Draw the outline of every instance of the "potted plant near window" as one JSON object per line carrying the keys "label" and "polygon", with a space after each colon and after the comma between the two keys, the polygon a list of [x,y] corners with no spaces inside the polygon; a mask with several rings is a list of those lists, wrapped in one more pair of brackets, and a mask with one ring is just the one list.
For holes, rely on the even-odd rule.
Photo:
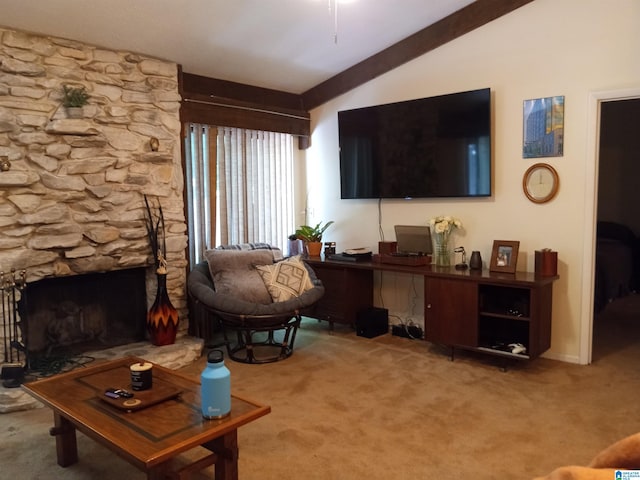
{"label": "potted plant near window", "polygon": [[330,225],[335,222],[330,221],[323,225],[321,221],[314,227],[307,225],[303,225],[298,228],[295,233],[296,237],[304,242],[308,255],[314,257],[320,256],[320,253],[322,249],[322,235]]}
{"label": "potted plant near window", "polygon": [[63,85],[63,99],[62,103],[65,108],[69,118],[81,118],[83,115],[83,106],[88,103],[89,96],[84,86],[78,87],[70,87],[66,85]]}

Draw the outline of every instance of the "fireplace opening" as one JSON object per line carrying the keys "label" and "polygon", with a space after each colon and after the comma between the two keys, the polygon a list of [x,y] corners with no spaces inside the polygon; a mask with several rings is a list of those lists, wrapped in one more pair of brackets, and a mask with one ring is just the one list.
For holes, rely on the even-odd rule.
{"label": "fireplace opening", "polygon": [[145,336],[147,305],[146,299],[145,268],[135,268],[101,273],[50,278],[27,284],[24,304],[22,309],[26,314],[27,336],[26,346],[32,358],[61,354],[80,354],[92,350],[100,350],[143,340]]}

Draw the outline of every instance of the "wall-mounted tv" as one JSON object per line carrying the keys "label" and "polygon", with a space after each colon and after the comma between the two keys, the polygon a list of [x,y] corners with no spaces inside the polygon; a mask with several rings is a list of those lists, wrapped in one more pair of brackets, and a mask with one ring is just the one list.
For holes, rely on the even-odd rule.
{"label": "wall-mounted tv", "polygon": [[476,90],[356,109],[338,112],[340,159],[341,199],[468,197],[483,197],[491,195],[491,96],[489,88]]}

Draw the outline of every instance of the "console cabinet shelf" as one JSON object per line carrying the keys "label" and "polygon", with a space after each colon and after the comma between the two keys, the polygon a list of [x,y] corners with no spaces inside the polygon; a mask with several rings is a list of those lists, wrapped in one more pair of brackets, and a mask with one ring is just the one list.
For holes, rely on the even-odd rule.
{"label": "console cabinet shelf", "polygon": [[[373,271],[386,271],[407,273],[424,276],[424,300],[425,340],[455,348],[467,349],[516,359],[529,360],[536,358],[550,348],[551,338],[552,297],[553,283],[559,276],[539,277],[529,272],[517,272],[513,274],[457,270],[453,267],[411,266],[385,264],[373,262],[345,262],[324,260],[318,257],[307,259],[325,286],[325,295],[317,304],[314,317],[331,322],[354,324],[358,311],[373,306]],[[527,350],[522,353],[512,353],[509,344],[522,344]]]}
{"label": "console cabinet shelf", "polygon": [[[425,277],[425,339],[437,343],[519,359],[534,359],[550,347],[551,331],[552,281],[557,277],[537,279],[525,273],[515,273],[509,283],[502,274],[497,283],[490,273],[477,277],[462,277],[455,279]],[[512,353],[509,344],[521,344],[527,350],[520,353]]]}

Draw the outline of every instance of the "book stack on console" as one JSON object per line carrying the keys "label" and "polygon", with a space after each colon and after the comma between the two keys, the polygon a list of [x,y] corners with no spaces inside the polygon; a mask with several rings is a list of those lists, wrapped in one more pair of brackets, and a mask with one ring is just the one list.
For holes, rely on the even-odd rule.
{"label": "book stack on console", "polygon": [[425,266],[431,264],[431,255],[414,255],[408,254],[404,255],[398,254],[379,254],[374,256],[373,260],[374,262],[390,264],[412,266]]}

